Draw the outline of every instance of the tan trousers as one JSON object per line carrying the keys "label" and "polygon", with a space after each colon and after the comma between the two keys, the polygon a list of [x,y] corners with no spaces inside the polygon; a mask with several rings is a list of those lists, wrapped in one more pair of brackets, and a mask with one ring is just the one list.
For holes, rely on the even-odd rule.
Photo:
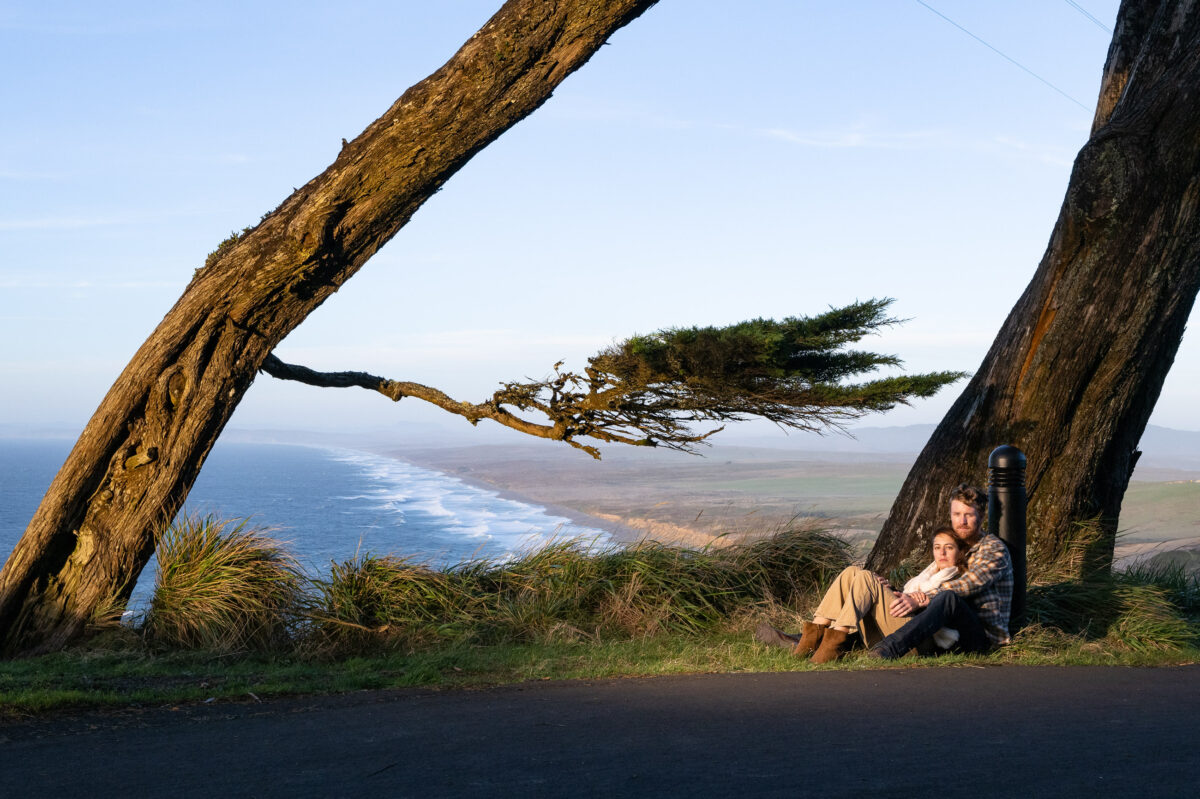
{"label": "tan trousers", "polygon": [[814,615],[832,620],[831,626],[858,630],[865,646],[870,647],[904,625],[911,617],[894,617],[887,610],[893,598],[891,590],[883,587],[871,572],[856,566],[851,566],[842,571],[828,590]]}

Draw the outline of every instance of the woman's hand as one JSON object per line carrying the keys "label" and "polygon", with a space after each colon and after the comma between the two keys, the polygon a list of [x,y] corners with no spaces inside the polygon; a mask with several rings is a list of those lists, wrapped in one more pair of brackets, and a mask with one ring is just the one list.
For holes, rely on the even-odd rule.
{"label": "woman's hand", "polygon": [[910,615],[921,607],[914,595],[899,593],[889,607],[889,611],[892,616],[901,617]]}

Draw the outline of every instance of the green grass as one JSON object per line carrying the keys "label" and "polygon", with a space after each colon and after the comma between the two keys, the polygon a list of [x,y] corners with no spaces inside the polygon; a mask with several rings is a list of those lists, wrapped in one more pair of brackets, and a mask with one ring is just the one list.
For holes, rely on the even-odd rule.
{"label": "green grass", "polygon": [[756,496],[789,497],[792,505],[802,510],[819,504],[821,515],[851,515],[886,512],[902,483],[903,473],[898,476],[851,475],[840,474],[826,477],[814,476],[754,477],[700,481],[690,484],[693,491],[727,492],[731,491]]}
{"label": "green grass", "polygon": [[1036,627],[1019,634],[1014,644],[986,657],[951,655],[935,658],[907,658],[885,664],[865,659],[860,651],[835,664],[815,666],[780,649],[770,649],[753,642],[749,620],[743,625],[699,635],[671,634],[595,642],[579,641],[513,642],[486,645],[455,643],[432,649],[386,652],[331,661],[291,656],[216,657],[196,652],[108,651],[86,648],[25,660],[0,662],[0,720],[62,708],[141,706],[219,700],[252,702],[292,694],[323,694],[406,687],[467,688],[531,681],[663,676],[680,674],[996,666],[1015,664],[1071,666],[1080,665],[1162,666],[1199,662],[1200,652],[1193,644],[1169,651],[1136,651],[1096,639]]}
{"label": "green grass", "polygon": [[[794,630],[811,610],[821,590],[847,561],[844,544],[817,531],[789,529],[751,544],[695,552],[654,545],[592,553],[575,543],[559,542],[508,561],[472,561],[441,571],[400,558],[364,555],[333,566],[329,575],[310,586],[294,584],[272,568],[291,569],[289,558],[259,531],[208,520],[190,521],[175,531],[162,556],[164,566],[145,628],[108,627],[76,649],[37,658],[0,662],[0,719],[63,708],[155,705],[216,699],[253,702],[273,696],[406,687],[458,688],[528,681],[708,673],[1027,665],[1170,665],[1200,661],[1200,582],[1193,571],[1145,566],[1107,578],[1033,586],[1029,592],[1029,623],[1007,647],[986,657],[951,655],[881,664],[856,655],[821,667],[754,643],[751,631],[760,619]],[[228,583],[216,591],[210,571],[262,578],[259,587]],[[267,598],[250,604],[249,619],[234,598],[265,589]],[[168,609],[186,621],[165,626]],[[278,593],[280,581],[287,583],[286,602]],[[202,633],[187,627],[198,619]],[[259,556],[275,566],[263,570]]]}
{"label": "green grass", "polygon": [[1122,502],[1121,513],[1121,523],[1125,530],[1123,540],[1130,542],[1159,541],[1200,536],[1200,526],[1197,522],[1196,508],[1200,505],[1200,482],[1141,482],[1131,481]]}

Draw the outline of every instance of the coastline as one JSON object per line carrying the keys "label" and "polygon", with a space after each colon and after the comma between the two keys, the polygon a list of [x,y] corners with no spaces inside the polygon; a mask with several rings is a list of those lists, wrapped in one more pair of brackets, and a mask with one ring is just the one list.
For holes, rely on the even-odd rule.
{"label": "coastline", "polygon": [[[498,485],[476,476],[448,470],[438,464],[416,457],[410,453],[387,449],[364,449],[364,452],[408,463],[414,466],[443,474],[476,488],[496,494],[500,498],[543,509],[549,515],[565,518],[578,526],[596,529],[606,533],[613,543],[623,546],[636,544],[650,537],[648,531],[635,526],[639,520],[628,520],[615,515],[594,515],[575,508],[542,500]],[[714,538],[697,532],[695,535],[709,539]]]}
{"label": "coastline", "polygon": [[[777,471],[772,460],[763,469],[750,457],[704,462],[651,467],[619,461],[593,476],[565,460],[520,449],[479,448],[485,456],[477,461],[473,448],[431,450],[362,445],[351,448],[437,472],[499,497],[536,508],[580,526],[603,531],[614,545],[625,546],[648,541],[694,549],[735,543],[755,538],[788,522],[810,523],[846,539],[857,557],[865,556],[879,530],[873,522],[887,507],[880,490],[868,482],[865,488],[881,495],[860,501],[857,495],[838,486],[821,504],[844,503],[831,514],[793,514],[789,522],[777,511],[791,498],[783,496],[792,486],[777,486],[786,480],[801,485],[813,479],[826,483],[843,478],[842,474],[828,475],[829,466],[822,462],[800,471],[788,460]],[[1113,561],[1119,567],[1128,567],[1164,551],[1200,548],[1200,538],[1175,529],[1161,539],[1118,543]],[[860,482],[861,464],[843,476],[851,487]],[[1142,525],[1155,528],[1160,520],[1156,519]],[[743,520],[762,520],[757,526]],[[1148,491],[1146,500],[1158,496]]]}
{"label": "coastline", "polygon": [[[605,531],[617,545],[631,545],[647,541],[691,549],[730,546],[759,538],[794,524],[832,530],[861,550],[863,537],[872,542],[878,529],[868,529],[876,510],[868,504],[846,516],[798,514],[794,498],[778,495],[773,485],[767,493],[741,489],[736,480],[745,473],[752,482],[764,469],[753,456],[741,458],[735,467],[730,459],[651,464],[624,459],[608,461],[595,473],[557,455],[544,456],[527,448],[404,449],[373,447],[364,450],[458,479],[464,483],[511,500],[538,507],[582,525]],[[773,471],[775,460],[766,460],[766,483],[786,483],[790,490],[795,464],[785,462],[782,474]],[[730,470],[740,468],[730,485],[713,484],[731,479]],[[815,467],[825,472],[824,462]]]}

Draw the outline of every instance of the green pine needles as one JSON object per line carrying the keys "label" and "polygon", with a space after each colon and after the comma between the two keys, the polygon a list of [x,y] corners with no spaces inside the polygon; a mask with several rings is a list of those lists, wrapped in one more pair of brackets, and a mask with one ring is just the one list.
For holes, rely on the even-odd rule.
{"label": "green pine needles", "polygon": [[674,328],[633,337],[590,358],[584,375],[556,370],[555,377],[544,381],[508,384],[492,398],[491,406],[540,411],[551,419],[557,437],[597,455],[595,449],[576,442],[579,437],[688,451],[717,431],[695,432],[693,424],[708,422],[719,424],[759,417],[788,428],[817,431],[935,394],[940,388],[965,376],[963,372],[939,372],[854,382],[860,376],[902,363],[897,357],[847,348],[865,336],[900,321],[886,315],[891,299],[876,299],[832,309],[818,316],[752,320],[725,327]]}
{"label": "green pine needles", "polygon": [[[932,394],[966,373],[944,372],[887,377],[861,382],[853,381],[882,367],[899,367],[898,357],[850,349],[849,345],[900,321],[885,315],[891,299],[875,299],[835,309],[811,318],[757,319],[725,327],[674,328],[628,339],[591,357],[583,374],[562,370],[562,361],[553,367],[553,375],[544,379],[505,383],[486,401],[475,403],[456,400],[437,388],[356,371],[320,372],[268,356],[260,368],[274,377],[324,387],[359,387],[378,392],[395,401],[408,397],[424,400],[475,424],[485,418],[535,437],[564,441],[599,458],[599,450],[580,439],[692,451],[727,423],[760,417],[787,428],[819,431]],[[698,431],[693,426],[707,423],[717,427]]]}

